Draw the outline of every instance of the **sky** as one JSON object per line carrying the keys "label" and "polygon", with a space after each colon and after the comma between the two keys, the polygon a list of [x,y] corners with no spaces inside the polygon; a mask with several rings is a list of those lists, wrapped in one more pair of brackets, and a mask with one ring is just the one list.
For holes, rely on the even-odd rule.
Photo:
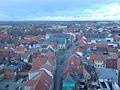
{"label": "sky", "polygon": [[25,21],[32,20],[46,20],[50,21],[51,20],[62,21],[81,20],[120,20],[120,0],[0,0],[0,21],[22,21],[27,20]]}

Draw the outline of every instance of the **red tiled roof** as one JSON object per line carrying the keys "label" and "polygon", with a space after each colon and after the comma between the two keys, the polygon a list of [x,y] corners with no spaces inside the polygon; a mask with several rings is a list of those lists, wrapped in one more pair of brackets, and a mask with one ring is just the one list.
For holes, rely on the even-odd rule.
{"label": "red tiled roof", "polygon": [[101,61],[105,61],[105,56],[101,53],[92,53],[90,56],[90,60],[94,60]]}
{"label": "red tiled roof", "polygon": [[108,44],[91,44],[91,47],[97,46],[98,47],[108,47]]}
{"label": "red tiled roof", "polygon": [[52,59],[48,59],[49,63],[52,65],[56,64],[54,63],[56,62]]}
{"label": "red tiled roof", "polygon": [[41,90],[39,89],[44,90],[49,90],[50,87],[52,83],[52,79],[44,70],[40,72],[40,76],[39,77],[36,85],[34,89],[32,90]]}
{"label": "red tiled roof", "polygon": [[119,59],[118,57],[117,62],[120,62],[120,58]]}
{"label": "red tiled roof", "polygon": [[83,46],[84,50],[86,48],[90,48],[95,46],[98,47],[108,47],[108,44],[87,44]]}
{"label": "red tiled roof", "polygon": [[0,33],[0,38],[4,38],[8,37],[8,35],[3,33],[1,35]]}
{"label": "red tiled roof", "polygon": [[[78,58],[73,55],[74,56],[70,56],[68,62],[67,60],[67,65],[70,66],[79,66],[80,64],[80,58]],[[71,64],[71,62],[74,62],[74,65]]]}
{"label": "red tiled roof", "polygon": [[27,35],[23,38],[28,38],[31,39],[35,37],[31,35]]}
{"label": "red tiled roof", "polygon": [[19,51],[24,52],[25,50],[26,49],[22,46],[20,46],[16,48],[16,51]]}
{"label": "red tiled roof", "polygon": [[38,69],[34,69],[32,68],[29,72],[29,73],[40,72],[40,70]]}
{"label": "red tiled roof", "polygon": [[45,64],[47,60],[47,58],[46,57],[42,57],[40,60],[41,65]]}
{"label": "red tiled roof", "polygon": [[48,50],[47,54],[46,55],[47,58],[49,62],[53,65],[55,64],[55,59],[56,61],[55,56],[53,52],[50,51],[52,50]]}
{"label": "red tiled roof", "polygon": [[84,50],[84,47],[80,46],[76,46],[75,49],[70,53],[75,54],[77,52],[84,52],[85,48]]}
{"label": "red tiled roof", "polygon": [[76,35],[77,39],[81,39],[83,36],[79,34]]}
{"label": "red tiled roof", "polygon": [[50,66],[46,64],[45,64],[40,67],[43,68],[44,68],[51,72],[52,72],[53,69],[52,66]]}
{"label": "red tiled roof", "polygon": [[23,44],[29,44],[33,41],[30,40],[22,39],[18,41],[20,42],[18,43]]}
{"label": "red tiled roof", "polygon": [[[64,68],[63,72],[64,74],[68,74],[69,73],[71,69],[75,71],[79,74],[83,74],[83,66],[72,66],[68,67],[68,66]],[[79,68],[78,69],[78,67],[79,67]]]}
{"label": "red tiled roof", "polygon": [[12,50],[8,49],[2,49],[1,47],[0,52],[0,60],[1,60],[6,56],[10,56],[12,54]]}
{"label": "red tiled roof", "polygon": [[38,58],[32,58],[32,66],[33,70],[35,68],[40,68],[40,66],[46,63],[47,59],[47,58],[40,55],[38,56],[36,57]]}
{"label": "red tiled roof", "polygon": [[8,48],[9,49],[6,49],[0,48],[0,52],[10,52],[12,50]]}
{"label": "red tiled roof", "polygon": [[116,52],[117,51],[116,48],[112,47],[109,47],[107,48],[108,52]]}
{"label": "red tiled roof", "polygon": [[76,72],[79,74],[83,74],[83,67],[80,67],[79,65],[79,69],[77,68]]}
{"label": "red tiled roof", "polygon": [[43,35],[37,35],[35,38],[38,40],[45,39],[45,36]]}
{"label": "red tiled roof", "polygon": [[67,74],[69,71],[69,67],[65,67],[63,71],[64,74]]}
{"label": "red tiled roof", "polygon": [[32,90],[47,90],[47,88],[43,82],[39,80],[38,81],[36,85],[37,86],[34,86]]}
{"label": "red tiled roof", "polygon": [[34,84],[38,81],[36,80],[29,80],[25,82],[25,86],[34,86]]}
{"label": "red tiled roof", "polygon": [[53,52],[50,51],[52,50],[48,50],[47,54],[45,55],[49,58],[53,58],[54,57],[55,59],[55,56]]}
{"label": "red tiled roof", "polygon": [[57,43],[53,42],[48,43],[54,48],[57,48]]}

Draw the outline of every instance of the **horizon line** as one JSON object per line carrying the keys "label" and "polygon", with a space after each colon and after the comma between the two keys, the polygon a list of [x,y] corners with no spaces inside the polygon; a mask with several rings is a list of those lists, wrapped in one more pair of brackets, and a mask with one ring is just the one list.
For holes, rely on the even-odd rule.
{"label": "horizon line", "polygon": [[62,21],[69,21],[67,22],[71,21],[75,22],[73,21],[120,21],[120,20],[1,20],[0,22],[33,22],[31,21],[35,22],[33,21],[38,22],[46,21],[44,22],[55,21],[59,21],[57,22]]}

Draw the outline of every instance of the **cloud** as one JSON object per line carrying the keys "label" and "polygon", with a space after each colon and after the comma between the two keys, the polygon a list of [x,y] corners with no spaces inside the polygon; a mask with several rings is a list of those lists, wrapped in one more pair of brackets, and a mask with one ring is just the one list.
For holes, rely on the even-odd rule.
{"label": "cloud", "polygon": [[110,19],[114,20],[115,19],[120,19],[120,5],[117,3],[112,4],[104,5],[98,8],[88,9],[84,11],[84,15],[85,13],[89,13],[85,15],[90,15],[90,17],[94,17],[99,19],[103,19],[101,20],[105,19],[110,20],[108,19],[112,20]]}
{"label": "cloud", "polygon": [[7,0],[1,0],[0,7],[0,20],[75,20],[90,19],[94,20],[99,18],[100,19],[115,19],[119,18],[120,12],[120,1],[118,0],[99,0],[101,1],[95,0],[60,0],[46,0],[48,1],[42,0]]}
{"label": "cloud", "polygon": [[[60,11],[59,14],[57,11],[58,15],[56,16],[46,16],[34,17],[29,20],[49,20],[47,21],[52,20],[64,20],[62,21],[67,20],[116,20],[120,19],[120,5],[118,3],[114,3],[112,4],[111,4],[99,6],[96,7],[96,6],[89,9],[86,9],[81,12],[82,11],[77,10],[75,11],[73,10],[74,12],[65,11],[61,11],[64,13],[63,15],[59,15]],[[69,14],[67,17],[66,15],[65,17],[65,13]],[[27,18],[26,20],[28,20]]]}

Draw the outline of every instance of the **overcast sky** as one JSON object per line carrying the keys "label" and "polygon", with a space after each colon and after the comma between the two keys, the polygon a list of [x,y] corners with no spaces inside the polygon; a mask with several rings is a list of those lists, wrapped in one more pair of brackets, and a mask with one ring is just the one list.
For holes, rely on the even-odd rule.
{"label": "overcast sky", "polygon": [[4,21],[11,20],[9,21],[24,20],[120,20],[120,0],[0,0],[0,21]]}

